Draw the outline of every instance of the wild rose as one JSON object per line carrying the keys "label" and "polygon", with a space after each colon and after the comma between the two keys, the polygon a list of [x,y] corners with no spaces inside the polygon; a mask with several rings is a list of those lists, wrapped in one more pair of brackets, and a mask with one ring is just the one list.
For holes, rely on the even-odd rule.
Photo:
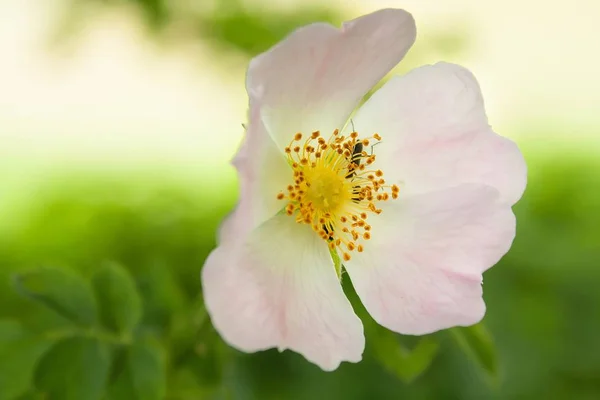
{"label": "wild rose", "polygon": [[280,43],[251,61],[247,75],[249,118],[245,139],[233,162],[239,174],[241,193],[239,204],[220,229],[218,247],[210,254],[201,273],[205,302],[215,328],[230,345],[248,353],[273,348],[294,350],[325,370],[335,370],[342,361],[359,362],[364,348],[363,327],[342,290],[340,260],[366,308],[378,323],[398,333],[420,335],[455,326],[466,326],[479,322],[486,311],[482,296],[482,273],[496,263],[509,249],[515,234],[515,220],[511,207],[522,196],[526,183],[526,165],[515,143],[494,133],[488,124],[480,89],[473,75],[461,66],[444,63],[418,68],[404,76],[392,78],[355,112],[363,96],[401,60],[417,37],[413,16],[402,10],[384,9],[346,23],[340,30],[322,22],[298,29]]}

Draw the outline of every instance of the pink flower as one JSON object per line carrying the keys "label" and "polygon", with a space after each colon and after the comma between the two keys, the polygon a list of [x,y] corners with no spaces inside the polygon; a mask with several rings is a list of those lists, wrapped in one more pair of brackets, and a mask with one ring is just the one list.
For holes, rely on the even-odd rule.
{"label": "pink flower", "polygon": [[526,184],[526,166],[517,145],[493,132],[486,118],[481,92],[473,75],[463,67],[445,63],[421,67],[401,77],[394,77],[350,118],[363,96],[401,60],[416,38],[413,16],[402,10],[385,9],[343,24],[342,30],[320,23],[300,28],[276,46],[252,60],[247,73],[247,89],[250,100],[249,123],[244,141],[234,160],[241,182],[241,199],[235,211],[222,224],[217,247],[207,259],[202,275],[205,302],[215,327],[229,344],[246,353],[272,348],[294,350],[325,370],[335,370],[342,361],[359,362],[364,348],[363,326],[341,289],[341,261],[365,307],[378,323],[400,334],[425,334],[446,328],[476,324],[486,312],[482,296],[482,274],[507,252],[515,235],[515,218],[510,207],[520,199]]}

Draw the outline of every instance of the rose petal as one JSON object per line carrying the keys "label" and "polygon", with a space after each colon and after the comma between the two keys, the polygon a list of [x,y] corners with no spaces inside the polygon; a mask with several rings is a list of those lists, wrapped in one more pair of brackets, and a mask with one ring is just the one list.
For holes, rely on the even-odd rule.
{"label": "rose petal", "polygon": [[414,42],[416,35],[415,23],[411,15],[403,10],[384,9],[343,24],[342,30],[325,23],[314,24],[298,29],[270,50],[254,58],[250,64],[247,76],[247,90],[251,99],[259,100],[263,105],[262,115],[269,132],[280,148],[285,147],[296,132],[310,133],[317,130],[328,134],[336,128],[343,128],[348,118],[363,96],[399,62]]}
{"label": "rose petal", "polygon": [[242,143],[232,162],[238,173],[240,189],[240,200],[234,211],[227,216],[220,228],[218,236],[218,243],[229,240],[243,239],[250,231],[275,215],[283,206],[282,202],[276,199],[276,194],[285,189],[292,180],[292,171],[284,157],[266,131],[260,119],[260,103],[251,101],[247,130]]}
{"label": "rose petal", "polygon": [[478,322],[485,314],[485,305],[482,299],[481,273],[495,263],[508,251],[515,234],[515,219],[510,207],[498,200],[498,193],[494,188],[471,184],[467,184],[425,195],[419,195],[387,204],[382,214],[369,220],[372,226],[372,239],[365,243],[365,252],[355,254],[345,266],[364,305],[376,321],[387,328],[403,334],[424,334],[455,326],[467,326]]}
{"label": "rose petal", "polygon": [[219,247],[209,256],[203,270],[203,287],[206,306],[215,327],[229,344],[243,351],[252,352],[270,348],[289,349],[296,351],[325,370],[335,370],[342,361],[359,362],[364,346],[364,339],[362,325],[343,292],[326,245],[308,226],[299,224],[286,215],[279,215],[268,221],[251,234],[246,243],[226,244]]}
{"label": "rose petal", "polygon": [[504,200],[512,205],[518,201],[526,186],[526,167],[522,154],[513,142],[494,133],[488,125],[480,88],[472,74],[462,67],[452,64],[440,63],[435,65],[418,68],[405,76],[393,78],[370,98],[353,119],[356,129],[363,134],[379,133],[383,138],[382,143],[374,148],[378,165],[385,173],[388,181],[399,183],[404,194],[420,193],[447,188],[463,183],[483,183],[497,188]]}

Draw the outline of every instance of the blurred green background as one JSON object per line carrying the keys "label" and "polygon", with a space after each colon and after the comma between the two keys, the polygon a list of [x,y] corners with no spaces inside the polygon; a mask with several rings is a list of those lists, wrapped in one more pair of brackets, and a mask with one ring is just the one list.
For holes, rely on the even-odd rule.
{"label": "blurred green background", "polygon": [[[303,399],[600,399],[600,290],[600,166],[597,111],[598,80],[587,80],[600,61],[588,52],[590,33],[600,33],[591,17],[600,7],[582,0],[578,13],[547,5],[543,15],[534,12],[543,2],[519,2],[520,13],[514,14],[515,1],[481,3],[465,0],[449,5],[368,1],[257,1],[77,0],[46,2],[8,0],[0,4],[0,337],[0,400],[17,399],[81,400]],[[357,301],[348,279],[344,284],[366,326],[367,346],[363,361],[327,374],[290,351],[243,354],[227,347],[213,330],[202,303],[199,275],[203,261],[215,244],[215,232],[220,221],[237,202],[237,178],[228,163],[241,139],[247,101],[244,91],[244,70],[251,57],[266,50],[296,27],[316,20],[338,23],[392,3],[414,13],[419,31],[417,43],[397,72],[440,60],[463,63],[472,69],[481,81],[491,121],[497,131],[520,143],[530,170],[528,191],[515,208],[519,229],[512,249],[498,265],[485,274],[484,293],[489,310],[482,326],[436,333],[423,338],[401,337],[374,325]],[[568,34],[554,30],[559,15],[569,20]],[[547,48],[560,49],[560,63]]]}

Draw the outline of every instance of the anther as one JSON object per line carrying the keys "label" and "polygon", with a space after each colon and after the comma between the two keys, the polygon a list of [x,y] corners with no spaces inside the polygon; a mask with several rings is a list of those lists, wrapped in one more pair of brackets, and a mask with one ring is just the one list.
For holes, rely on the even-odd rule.
{"label": "anther", "polygon": [[[382,139],[377,133],[367,139],[360,139],[358,133],[354,130],[346,137],[336,128],[330,138],[322,137],[319,131],[314,131],[307,136],[299,132],[294,135],[291,143],[284,149],[286,158],[292,167],[294,184],[287,186],[287,190],[276,194],[278,200],[288,199],[285,208],[286,214],[293,216],[296,222],[309,225],[327,244],[333,250],[340,248],[339,254],[344,261],[348,261],[352,251],[364,252],[363,244],[356,243],[359,239],[370,240],[372,227],[365,222],[370,212],[378,214],[383,211],[376,206],[376,202],[398,197],[400,188],[396,185],[386,186],[382,170],[371,170],[376,158],[372,146]],[[369,145],[372,151],[367,151]]]}

